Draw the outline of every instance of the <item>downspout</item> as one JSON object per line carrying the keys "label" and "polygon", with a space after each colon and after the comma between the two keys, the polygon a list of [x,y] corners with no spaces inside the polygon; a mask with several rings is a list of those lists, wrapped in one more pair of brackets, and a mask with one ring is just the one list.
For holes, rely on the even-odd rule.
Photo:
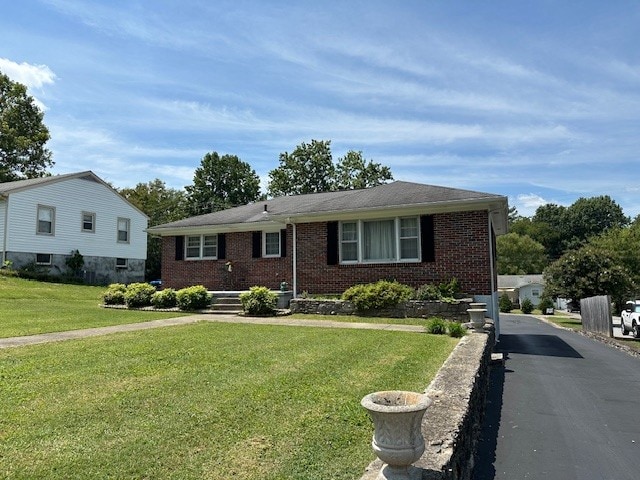
{"label": "downspout", "polygon": [[6,261],[7,238],[8,234],[8,211],[9,195],[2,197],[4,200],[5,206],[4,219],[3,234],[2,257],[2,265],[3,267]]}
{"label": "downspout", "polygon": [[293,248],[292,257],[292,264],[293,274],[292,278],[293,298],[297,298],[297,228],[296,223],[292,223],[292,231],[293,243],[292,250]]}
{"label": "downspout", "polygon": [[499,337],[500,331],[498,302],[496,301],[497,291],[495,269],[497,260],[496,257],[496,253],[494,250],[494,240],[493,242],[494,234],[492,224],[491,211],[489,211],[488,220],[488,233],[490,257],[491,292],[493,318],[495,327],[495,334],[496,342]]}

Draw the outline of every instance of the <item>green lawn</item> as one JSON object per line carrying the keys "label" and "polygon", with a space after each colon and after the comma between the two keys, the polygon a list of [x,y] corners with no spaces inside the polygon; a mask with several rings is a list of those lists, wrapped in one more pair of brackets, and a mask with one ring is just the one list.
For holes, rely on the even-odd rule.
{"label": "green lawn", "polygon": [[[400,332],[320,329],[253,325],[200,323],[193,325],[112,335],[45,345],[0,350],[0,478],[23,479],[230,479],[358,479],[373,456],[370,445],[372,426],[359,401],[364,394],[383,389],[404,389],[418,391],[425,389],[458,340],[449,337]],[[109,316],[122,312],[107,311]]]}
{"label": "green lawn", "polygon": [[4,276],[0,276],[0,338],[79,329],[112,325],[143,322],[163,318],[176,317],[182,315],[175,313],[162,313],[104,309],[99,306],[104,287],[73,285],[40,282]]}

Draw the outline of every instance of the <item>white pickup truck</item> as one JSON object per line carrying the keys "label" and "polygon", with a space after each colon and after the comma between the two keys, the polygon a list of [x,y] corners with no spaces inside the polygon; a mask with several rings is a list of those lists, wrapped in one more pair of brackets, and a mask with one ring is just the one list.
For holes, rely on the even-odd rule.
{"label": "white pickup truck", "polygon": [[621,330],[623,335],[627,335],[630,331],[635,338],[640,338],[640,300],[626,302],[624,309],[621,313]]}

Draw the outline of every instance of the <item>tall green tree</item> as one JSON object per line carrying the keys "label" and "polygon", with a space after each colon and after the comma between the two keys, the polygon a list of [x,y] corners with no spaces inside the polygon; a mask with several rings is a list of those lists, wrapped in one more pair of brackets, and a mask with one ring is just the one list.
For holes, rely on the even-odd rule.
{"label": "tall green tree", "polygon": [[347,190],[368,188],[382,184],[389,180],[393,180],[393,176],[389,167],[380,164],[365,160],[362,152],[350,150],[346,153],[344,157],[340,158],[335,168],[334,182],[333,189],[338,190]]}
{"label": "tall green tree", "polygon": [[544,272],[545,286],[545,295],[554,298],[558,297],[577,300],[598,295],[611,295],[614,302],[619,306],[628,292],[634,289],[633,280],[628,269],[620,265],[614,253],[588,244],[575,250],[566,253],[559,259],[547,267]]}
{"label": "tall green tree", "polygon": [[[146,214],[149,218],[149,227],[185,218],[188,214],[186,206],[186,194],[181,190],[168,188],[163,181],[156,179],[147,183],[138,183],[134,188],[125,188],[118,191],[121,195]],[[145,277],[149,280],[158,279],[161,275],[161,238],[149,235],[147,239],[147,256]]]}
{"label": "tall green tree", "polygon": [[366,188],[379,185],[393,179],[391,171],[388,167],[372,161],[366,161],[361,151],[349,151],[334,164],[329,140],[318,141],[313,139],[309,144],[303,142],[295,148],[292,153],[285,152],[280,155],[278,167],[269,172],[268,194],[272,196],[293,195],[342,190]]}
{"label": "tall green tree", "polygon": [[566,249],[576,245],[582,245],[590,238],[604,233],[612,229],[623,227],[629,224],[629,218],[625,216],[621,207],[607,195],[588,198],[580,198],[567,209],[565,216],[565,228],[569,232],[566,241]]}
{"label": "tall green tree", "polygon": [[215,151],[205,155],[201,161],[201,165],[195,171],[192,185],[185,187],[187,193],[190,215],[197,215],[209,213],[234,206],[243,205],[255,201],[260,198],[260,180],[258,176],[248,163],[241,160],[236,156],[227,154],[221,156]]}
{"label": "tall green tree", "polygon": [[40,177],[46,175],[47,169],[53,165],[52,154],[45,146],[50,137],[49,132],[43,121],[44,115],[31,96],[27,94],[27,87],[19,83],[11,81],[7,75],[0,73],[0,183],[23,179]]}
{"label": "tall green tree", "polygon": [[542,273],[548,262],[544,246],[526,235],[521,235],[513,232],[497,237],[496,241],[497,245],[497,264],[498,274],[503,275],[514,275],[537,274]]}
{"label": "tall green tree", "polygon": [[279,154],[279,166],[269,172],[268,194],[273,197],[287,195],[296,195],[330,191],[334,189],[334,182],[335,168],[333,164],[330,146],[330,141],[322,141],[313,140],[308,144],[303,142],[290,153],[286,152]]}

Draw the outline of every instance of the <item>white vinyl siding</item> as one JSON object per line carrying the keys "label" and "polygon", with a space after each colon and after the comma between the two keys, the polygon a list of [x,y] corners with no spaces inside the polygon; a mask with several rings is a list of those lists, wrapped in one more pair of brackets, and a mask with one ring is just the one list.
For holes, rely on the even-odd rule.
{"label": "white vinyl siding", "polygon": [[195,235],[191,236],[187,236],[185,244],[185,259],[217,259],[217,247],[218,243],[217,239],[217,235]]}
{"label": "white vinyl siding", "polygon": [[420,260],[420,233],[418,217],[398,217],[390,219],[347,221],[340,223],[340,263],[379,263],[402,262],[415,262]]}
{"label": "white vinyl siding", "polygon": [[[42,252],[65,255],[76,249],[85,257],[95,256],[102,257],[137,259],[146,259],[146,237],[147,217],[108,187],[95,181],[79,178],[73,178],[36,186],[9,194],[7,213],[6,251],[31,253]],[[49,206],[55,208],[54,228],[55,236],[37,234],[37,218],[38,206]],[[83,212],[95,213],[94,234],[90,235],[81,232],[78,224],[83,219]],[[129,219],[129,243],[117,242],[118,217]]]}

